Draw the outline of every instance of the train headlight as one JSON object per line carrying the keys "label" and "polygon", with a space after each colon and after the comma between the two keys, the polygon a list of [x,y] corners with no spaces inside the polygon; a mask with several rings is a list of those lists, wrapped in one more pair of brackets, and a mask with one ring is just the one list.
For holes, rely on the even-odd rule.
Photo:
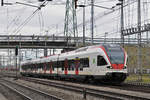
{"label": "train headlight", "polygon": [[112,66],[107,66],[107,68],[112,69]]}
{"label": "train headlight", "polygon": [[126,69],[127,67],[125,65],[123,69]]}

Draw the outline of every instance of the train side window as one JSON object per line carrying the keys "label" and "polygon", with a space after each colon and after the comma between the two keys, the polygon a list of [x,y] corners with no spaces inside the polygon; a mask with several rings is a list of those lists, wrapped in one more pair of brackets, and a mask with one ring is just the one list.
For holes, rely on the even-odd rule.
{"label": "train side window", "polygon": [[39,66],[39,68],[42,68],[42,63],[40,63]]}
{"label": "train side window", "polygon": [[89,60],[90,59],[86,58],[84,60],[84,66],[82,67],[89,67]]}
{"label": "train side window", "polygon": [[58,61],[57,64],[57,68],[62,68],[63,66],[63,61]]}
{"label": "train side window", "polygon": [[56,68],[58,68],[58,65],[57,67],[58,63],[59,62],[55,61],[53,63],[53,67]]}
{"label": "train side window", "polygon": [[85,67],[89,67],[89,59],[87,58],[81,58],[80,61],[80,66],[84,68]]}
{"label": "train side window", "polygon": [[62,67],[62,72],[64,69],[64,67]]}
{"label": "train side window", "polygon": [[75,60],[71,60],[71,62],[70,66],[72,71],[74,71],[74,69],[76,65],[75,64]]}
{"label": "train side window", "polygon": [[40,64],[38,62],[37,66],[38,70],[40,68]]}
{"label": "train side window", "polygon": [[107,63],[103,56],[99,56],[101,55],[97,56],[97,66],[100,66],[107,65]]}
{"label": "train side window", "polygon": [[46,70],[50,70],[50,67],[49,63],[45,63],[46,65]]}
{"label": "train side window", "polygon": [[34,70],[34,68],[33,64],[30,64],[31,70]]}
{"label": "train side window", "polygon": [[80,68],[80,71],[83,71],[83,68]]}
{"label": "train side window", "polygon": [[45,65],[46,64],[42,63],[41,62],[42,70],[45,70]]}
{"label": "train side window", "polygon": [[72,71],[74,71],[74,68],[72,66]]}

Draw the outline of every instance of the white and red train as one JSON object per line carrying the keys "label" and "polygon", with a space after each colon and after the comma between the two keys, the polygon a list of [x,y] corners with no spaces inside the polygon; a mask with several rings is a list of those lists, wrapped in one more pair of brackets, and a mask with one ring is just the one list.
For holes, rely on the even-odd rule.
{"label": "white and red train", "polygon": [[126,66],[127,60],[127,54],[123,48],[121,46],[113,44],[102,44],[104,45],[99,45],[91,46],[80,48],[76,50],[51,56],[43,58],[40,58],[33,60],[22,62],[21,65],[20,71],[22,75],[35,76],[46,76],[51,78],[58,77],[62,79],[78,79],[86,81],[96,80],[98,81],[112,83],[119,83],[123,82],[126,78],[127,74],[127,64]]}

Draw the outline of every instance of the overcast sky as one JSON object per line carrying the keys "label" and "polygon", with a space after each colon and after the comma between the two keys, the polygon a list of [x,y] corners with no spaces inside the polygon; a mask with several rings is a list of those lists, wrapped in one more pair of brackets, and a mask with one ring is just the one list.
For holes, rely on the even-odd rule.
{"label": "overcast sky", "polygon": [[[27,18],[33,14],[33,12],[38,8],[26,6],[18,4],[15,4],[15,2],[19,2],[26,3],[39,6],[42,3],[35,0],[4,0],[4,2],[14,3],[12,4],[14,5],[0,7],[0,34],[20,34],[27,35],[38,34],[42,35],[46,34],[45,30],[49,31],[48,35],[57,34],[57,33],[61,33],[63,34],[64,25],[65,11],[65,1],[67,0],[54,0],[50,2],[33,16],[28,22],[21,27],[19,28]],[[100,37],[104,36],[104,33],[107,32],[112,36],[115,37],[120,37],[119,33],[120,27],[120,10],[118,10],[113,13],[107,15],[104,13],[109,12],[112,10],[107,10],[102,8],[94,7],[95,14],[94,35],[96,37]],[[137,24],[137,16],[136,11],[137,13],[137,5],[136,0],[125,0],[127,4],[134,2],[136,2],[124,8],[124,15],[125,27],[130,27]],[[119,1],[117,0],[95,0],[95,5],[103,6],[106,7],[110,8],[116,5]],[[145,3],[143,2],[148,2],[150,0],[141,0],[142,14],[142,20],[148,20],[149,18],[149,12],[148,7],[150,6],[149,3]],[[81,24],[79,28],[78,26],[79,35],[82,35],[82,8],[79,8],[75,11],[77,11],[77,23]],[[90,29],[90,23],[89,21],[87,25],[86,23],[86,36],[91,36]],[[90,20],[90,6],[89,6],[87,7],[86,8],[86,20]],[[79,0],[78,4],[82,4],[85,2],[86,5],[90,4],[91,0]],[[119,5],[118,7],[115,8],[119,8]],[[114,33],[116,34],[111,34]]]}
{"label": "overcast sky", "polygon": [[[14,4],[15,5],[0,7],[0,15],[1,13],[0,20],[0,34],[7,34],[5,33],[12,34],[26,34],[24,35],[31,34],[46,34],[42,31],[49,30],[49,35],[61,32],[63,32],[64,27],[65,9],[65,1],[67,0],[54,0],[47,5],[35,14],[34,17],[32,17],[30,21],[24,25],[23,26],[20,30],[16,32],[16,30],[28,17],[32,15],[32,14],[37,8],[16,4],[15,3],[15,2],[20,2],[27,3],[35,5],[39,5],[42,3],[40,3],[36,0],[4,0],[5,2],[9,2],[14,3]],[[98,5],[110,8],[115,5],[118,1],[119,0],[95,0],[95,4]],[[82,23],[82,8],[78,8],[77,10],[77,14],[78,24]],[[104,12],[104,11],[108,11],[108,10],[101,8],[99,8],[95,7],[95,16]],[[86,20],[90,20],[90,6],[89,6],[87,7],[86,8]],[[85,2],[86,5],[90,4],[90,0],[77,0],[79,1],[78,4],[82,4]],[[90,33],[90,24],[89,24],[87,25],[86,26],[87,34],[89,37]],[[98,24],[96,21],[95,26],[95,31],[96,33],[98,29],[99,30],[96,25],[97,24],[98,26],[100,22],[101,24],[101,20],[99,20]],[[79,35],[82,31],[82,27],[81,27],[77,30],[79,30]],[[98,31],[101,32],[105,32],[103,31]],[[106,18],[105,20],[107,20]],[[61,5],[58,5],[59,4]]]}

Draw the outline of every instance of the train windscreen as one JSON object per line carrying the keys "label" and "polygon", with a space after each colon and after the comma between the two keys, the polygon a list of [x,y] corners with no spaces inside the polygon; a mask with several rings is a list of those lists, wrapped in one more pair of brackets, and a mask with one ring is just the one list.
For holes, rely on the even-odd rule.
{"label": "train windscreen", "polygon": [[104,47],[107,53],[111,63],[114,64],[124,64],[124,52],[122,48],[118,45],[104,45]]}

